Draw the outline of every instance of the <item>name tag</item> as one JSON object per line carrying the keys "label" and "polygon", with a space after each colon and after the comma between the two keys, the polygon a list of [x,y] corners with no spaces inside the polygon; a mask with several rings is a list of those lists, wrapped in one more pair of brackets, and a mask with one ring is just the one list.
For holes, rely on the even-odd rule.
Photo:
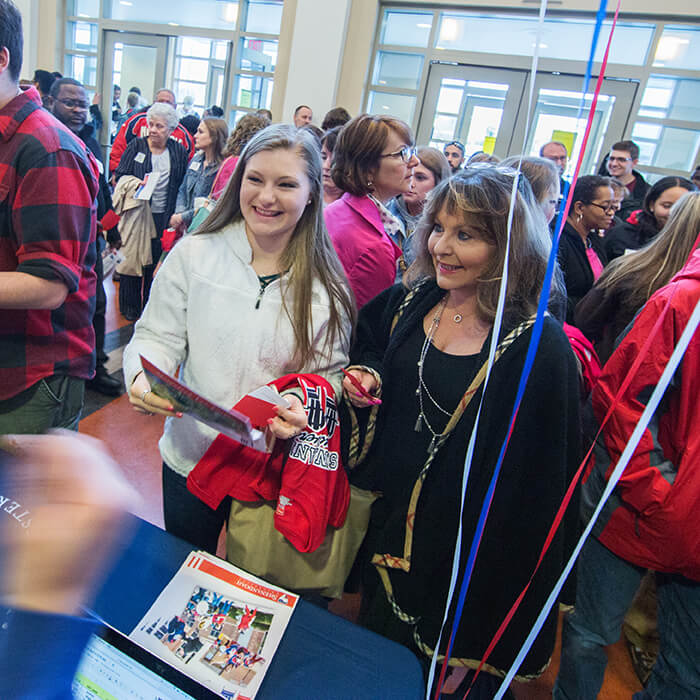
{"label": "name tag", "polygon": [[140,152],[136,154],[134,159],[136,163],[142,163],[145,161],[146,155],[145,153],[141,152]]}
{"label": "name tag", "polygon": [[97,163],[98,170],[101,175],[105,174],[104,173],[104,167],[101,161],[100,161],[96,159]]}
{"label": "name tag", "polygon": [[197,161],[193,160],[189,165],[189,169],[194,170],[192,171],[197,171],[199,170],[201,165],[201,161]]}

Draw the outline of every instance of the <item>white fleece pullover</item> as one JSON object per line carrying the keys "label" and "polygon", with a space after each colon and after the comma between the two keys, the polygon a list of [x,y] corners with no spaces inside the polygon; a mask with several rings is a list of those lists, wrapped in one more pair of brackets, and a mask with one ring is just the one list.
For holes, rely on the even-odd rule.
{"label": "white fleece pullover", "polygon": [[[180,378],[186,385],[217,404],[229,408],[248,392],[292,371],[313,372],[325,377],[340,396],[342,377],[341,370],[348,362],[349,319],[343,339],[338,339],[329,356],[323,355],[329,315],[329,298],[319,281],[314,282],[312,310],[314,347],[317,351],[315,365],[296,370],[293,362],[294,336],[292,327],[282,306],[282,293],[285,277],[270,283],[260,298],[259,309],[256,305],[260,292],[260,283],[251,265],[252,251],[245,234],[244,222],[229,224],[218,232],[184,237],[171,251],[154,281],[149,301],[125,351],[123,364],[126,387],[130,386],[141,368],[139,354],[144,356],[167,373],[174,374],[180,365]],[[180,418],[168,418],[159,445],[163,461],[182,476],[187,476],[217,435],[214,430],[187,416]]]}

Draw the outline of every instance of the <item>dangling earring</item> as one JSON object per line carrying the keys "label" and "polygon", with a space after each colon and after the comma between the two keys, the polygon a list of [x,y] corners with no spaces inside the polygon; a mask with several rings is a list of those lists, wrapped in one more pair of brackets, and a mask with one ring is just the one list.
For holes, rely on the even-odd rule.
{"label": "dangling earring", "polygon": [[582,215],[580,212],[577,216],[576,221],[578,223],[580,223],[582,219]]}
{"label": "dangling earring", "polygon": [[367,187],[372,188],[373,186],[373,181],[369,180],[367,182]]}

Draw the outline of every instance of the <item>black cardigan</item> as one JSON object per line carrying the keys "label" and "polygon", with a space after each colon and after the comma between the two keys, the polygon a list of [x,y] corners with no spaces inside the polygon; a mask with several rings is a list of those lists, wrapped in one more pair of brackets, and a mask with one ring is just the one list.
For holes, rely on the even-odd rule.
{"label": "black cardigan", "polygon": [[[152,158],[146,137],[134,139],[130,142],[123,153],[115,173],[116,181],[125,175],[132,175],[141,179],[148,173],[152,172]],[[167,146],[170,157],[170,175],[168,183],[167,200],[165,214],[165,220],[167,223],[175,210],[178,191],[184,177],[188,163],[187,153],[181,144],[168,137]],[[140,163],[135,160],[137,153],[145,153],[145,159]]]}
{"label": "black cardigan", "polygon": [[[545,537],[580,457],[578,375],[573,353],[559,323],[549,316],[545,321],[539,348],[501,471],[453,651],[455,657],[478,660],[533,569]],[[407,506],[413,484],[427,454],[416,455],[410,463],[395,463],[391,449],[402,437],[382,431],[382,414],[389,410],[407,410],[392,405],[392,383],[417,381],[415,376],[394,376],[393,359],[399,347],[445,293],[432,282],[425,285],[407,307],[392,335],[389,330],[396,310],[406,293],[399,284],[383,292],[361,310],[351,363],[371,366],[382,375],[383,391],[375,440],[367,459],[351,473],[351,481],[364,488],[372,488],[380,478],[401,480],[405,485],[403,503],[390,509],[382,498],[375,505],[364,551],[403,556]],[[396,600],[405,612],[421,618],[416,626],[423,641],[434,648],[444,609],[456,539],[464,457],[482,391],[478,391],[446,443],[438,453],[423,484],[416,514],[410,572],[389,569]],[[463,516],[462,571],[466,561],[480,508],[507,429],[531,333],[528,329],[509,347],[494,367],[483,406]],[[563,566],[577,530],[577,495],[534,581],[488,663],[506,671],[526,637]],[[556,634],[557,610],[555,605],[519,673],[538,673],[550,659]],[[367,566],[367,580],[381,587],[376,594],[385,595],[373,566]],[[417,416],[405,414],[405,430],[412,432]],[[482,347],[477,368],[486,360],[490,337]],[[466,389],[471,377],[454,377]],[[392,637],[390,629],[376,630]]]}
{"label": "black cardigan", "polygon": [[[567,296],[567,305],[566,322],[573,324],[574,310],[578,302],[593,287],[594,277],[586,253],[586,248],[575,228],[567,221],[564,226],[560,240],[558,252],[558,260],[563,273]],[[592,233],[588,238],[590,245],[594,249],[603,265],[607,264],[607,258],[603,248],[603,240],[598,236]]]}

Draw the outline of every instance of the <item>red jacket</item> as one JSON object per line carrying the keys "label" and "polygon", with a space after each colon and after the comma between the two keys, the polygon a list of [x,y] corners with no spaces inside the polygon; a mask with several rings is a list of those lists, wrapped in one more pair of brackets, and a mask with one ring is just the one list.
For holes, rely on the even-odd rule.
{"label": "red jacket", "polygon": [[368,196],[360,197],[345,193],[340,199],[327,206],[324,212],[326,226],[338,256],[343,266],[357,303],[358,309],[386,289],[394,284],[396,276],[396,264],[402,253],[386,233],[377,207]]}
{"label": "red jacket", "polygon": [[[605,546],[629,562],[658,571],[680,574],[700,582],[700,351],[700,333],[696,331],[669,387],[611,497],[602,512],[594,533]],[[638,316],[632,328],[606,364],[592,395],[594,415],[598,426],[605,416],[629,369],[666,305],[668,310],[649,351],[613,413],[596,446],[583,491],[583,508],[591,513],[673,351],[700,297],[700,252],[699,248],[693,253],[684,269],[666,286],[653,295]]]}
{"label": "red jacket", "polygon": [[[110,172],[114,172],[118,167],[121,157],[129,142],[135,138],[143,137],[148,135],[146,112],[138,112],[128,119],[122,126],[116,136],[111,148],[109,163]],[[170,136],[184,147],[190,160],[194,154],[194,141],[192,135],[179,123]]]}
{"label": "red jacket", "polygon": [[277,441],[271,455],[244,446],[223,435],[218,436],[188,476],[187,484],[189,491],[215,509],[227,494],[242,501],[276,500],[275,528],[288,539],[299,552],[310,552],[318,548],[324,539],[328,525],[341,528],[345,520],[350,498],[350,486],[340,458],[340,432],[333,388],[324,378],[312,374],[290,374],[271,382],[280,392],[293,387],[302,389],[308,424],[304,431],[291,441]]}

